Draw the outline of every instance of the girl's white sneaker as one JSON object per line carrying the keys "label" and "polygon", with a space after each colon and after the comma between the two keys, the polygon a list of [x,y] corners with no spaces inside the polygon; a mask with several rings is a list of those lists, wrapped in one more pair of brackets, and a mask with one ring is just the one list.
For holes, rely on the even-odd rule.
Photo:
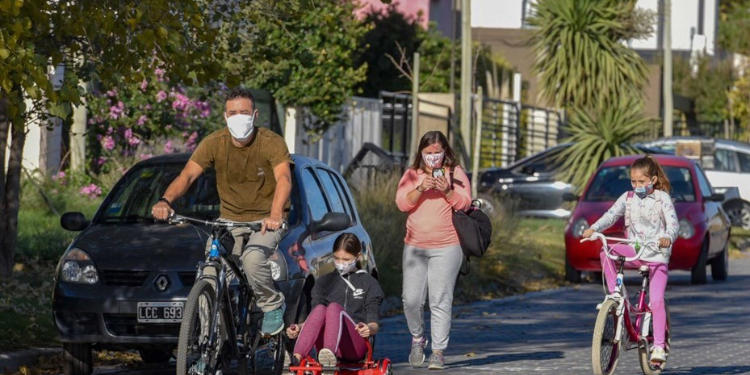
{"label": "girl's white sneaker", "polygon": [[650,361],[654,362],[658,362],[662,363],[666,361],[666,354],[663,348],[659,347],[654,347],[651,353]]}

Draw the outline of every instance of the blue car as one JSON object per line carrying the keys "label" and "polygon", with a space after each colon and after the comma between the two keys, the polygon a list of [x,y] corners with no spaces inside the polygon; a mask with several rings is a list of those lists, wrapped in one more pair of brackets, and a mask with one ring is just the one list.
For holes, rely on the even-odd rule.
{"label": "blue car", "polygon": [[[53,303],[54,321],[64,347],[67,373],[84,374],[91,372],[92,349],[138,350],[146,363],[168,362],[176,345],[183,305],[194,281],[198,262],[204,259],[206,236],[191,225],[171,225],[153,220],[149,210],[188,161],[190,154],[173,154],[148,159],[137,164],[127,172],[113,188],[90,221],[77,212],[65,213],[60,222],[65,229],[81,232],[62,255],[56,270]],[[272,258],[272,276],[285,296],[287,305],[286,322],[301,321],[310,310],[310,291],[317,277],[334,269],[330,255],[334,240],[342,232],[353,232],[363,241],[363,267],[377,278],[377,271],[370,238],[362,225],[350,190],[340,174],[319,161],[293,155],[293,186],[288,213],[289,229]],[[207,170],[173,206],[180,215],[211,219],[219,217],[219,202],[213,170]]]}

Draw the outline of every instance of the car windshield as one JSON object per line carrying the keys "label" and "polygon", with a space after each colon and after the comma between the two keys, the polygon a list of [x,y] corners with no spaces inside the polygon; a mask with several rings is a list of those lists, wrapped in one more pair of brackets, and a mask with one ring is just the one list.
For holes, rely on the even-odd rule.
{"label": "car windshield", "polygon": [[[151,208],[163,194],[167,187],[179,174],[184,165],[176,163],[166,163],[164,164],[142,166],[130,171],[115,187],[106,207],[104,207],[98,220],[100,222],[154,222],[151,213]],[[208,169],[191,186],[187,193],[172,203],[173,209],[182,215],[207,219],[216,219],[219,215],[219,200],[216,188],[214,170]]]}
{"label": "car windshield", "polygon": [[[585,201],[601,202],[606,201],[615,201],[625,192],[632,189],[629,171],[629,166],[603,167],[596,175],[584,198]],[[693,185],[691,174],[689,168],[667,166],[663,168],[669,180],[672,187],[670,194],[673,199],[678,202],[694,202],[696,198]]]}

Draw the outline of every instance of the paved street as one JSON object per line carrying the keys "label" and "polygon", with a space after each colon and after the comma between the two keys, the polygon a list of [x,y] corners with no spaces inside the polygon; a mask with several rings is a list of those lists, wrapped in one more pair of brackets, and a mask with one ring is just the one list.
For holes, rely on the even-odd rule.
{"label": "paved street", "polygon": [[[595,306],[602,298],[601,286],[594,284],[585,284],[579,286],[457,307],[453,310],[455,316],[450,347],[447,353],[448,368],[442,374],[590,374],[590,352],[591,334],[595,317]],[[673,351],[665,374],[750,374],[750,304],[750,257],[740,260],[732,260],[730,281],[723,283],[710,282],[702,286],[689,286],[689,274],[685,272],[673,272],[670,276],[670,284],[667,294],[673,325]],[[396,372],[402,374],[437,374],[425,369],[414,370],[407,365],[409,339],[403,317],[398,316],[384,320],[384,328],[377,340],[378,356],[387,356],[396,362]],[[621,358],[616,374],[641,374],[636,351],[627,351]],[[117,368],[99,368],[97,374],[172,374],[172,369],[145,369],[125,371]],[[637,289],[638,278],[629,280],[632,290]]]}
{"label": "paved street", "polygon": [[[602,298],[601,286],[592,284],[537,293],[524,297],[485,302],[454,308],[455,317],[450,346],[447,354],[448,370],[442,373],[458,374],[590,374],[590,346],[595,314],[595,306]],[[710,282],[702,286],[690,286],[687,272],[671,272],[667,295],[673,326],[673,350],[665,374],[750,374],[750,287],[750,258],[732,261],[730,281],[723,283]],[[403,317],[388,319],[386,327],[378,339],[378,349],[397,363],[396,372],[409,374],[436,373],[425,370],[413,370],[407,365],[408,338]],[[623,352],[616,374],[641,374],[637,359],[637,351]],[[639,279],[631,278],[631,291],[637,290]]]}

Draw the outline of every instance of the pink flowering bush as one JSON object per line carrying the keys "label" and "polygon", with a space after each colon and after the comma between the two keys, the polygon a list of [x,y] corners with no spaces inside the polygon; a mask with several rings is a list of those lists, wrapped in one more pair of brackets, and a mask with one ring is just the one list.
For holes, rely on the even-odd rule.
{"label": "pink flowering bush", "polygon": [[130,167],[124,159],[140,160],[147,156],[178,152],[189,152],[193,150],[201,137],[216,129],[224,126],[223,111],[223,99],[226,87],[185,87],[169,83],[167,71],[160,67],[156,67],[141,80],[112,88],[93,91],[88,98],[90,117],[88,121],[89,147],[87,154],[90,170],[96,173],[107,172]]}
{"label": "pink flowering bush", "polygon": [[93,183],[90,184],[82,187],[79,191],[80,194],[89,198],[97,198],[102,195],[102,188],[97,185]]}

